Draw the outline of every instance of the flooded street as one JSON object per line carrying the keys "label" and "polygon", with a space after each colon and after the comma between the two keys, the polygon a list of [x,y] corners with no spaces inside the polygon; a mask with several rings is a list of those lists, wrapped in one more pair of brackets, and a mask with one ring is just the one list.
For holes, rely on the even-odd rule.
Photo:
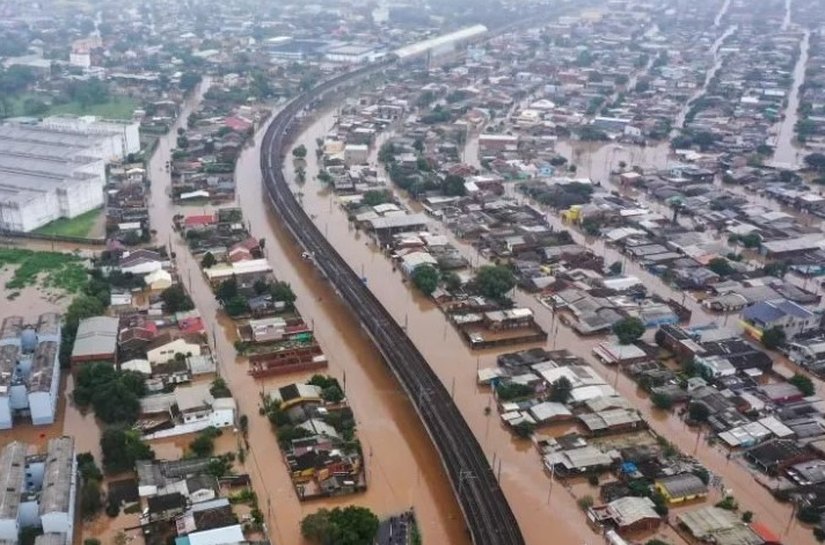
{"label": "flooded street", "polygon": [[[806,67],[809,54],[810,31],[806,30],[800,43],[800,54],[793,72],[793,81],[784,114],[784,118],[781,122],[775,145],[775,150],[773,160],[779,166],[785,166],[789,168],[801,167],[800,152],[795,143],[796,139],[795,129],[799,116],[798,110],[799,104],[800,87],[804,84]],[[787,16],[790,17],[790,9]]]}
{"label": "flooded street", "polygon": [[[528,542],[539,543],[550,525],[558,529],[561,524],[570,534],[571,539],[558,541],[574,543],[586,539],[589,531],[570,494],[552,494],[551,507],[546,506],[550,480],[542,470],[539,456],[528,443],[513,438],[494,415],[484,417],[484,408],[493,403],[488,389],[475,385],[476,370],[480,367],[494,367],[496,351],[471,352],[435,305],[405,284],[400,273],[393,271],[391,262],[376,250],[367,236],[353,229],[333,195],[313,177],[317,172],[314,155],[308,155],[307,181],[300,189],[303,205],[320,229],[348,261],[352,269],[363,273],[369,286],[400,324],[407,324],[407,331],[447,388],[454,391],[456,402],[490,458],[502,461],[502,487],[521,524]],[[532,308],[539,322],[551,335],[546,348],[565,348],[591,362],[621,394],[632,400],[654,429],[688,453],[693,453],[715,473],[719,474],[743,506],[777,531],[784,531],[791,519],[791,506],[776,503],[770,494],[739,461],[727,459],[725,451],[710,446],[675,414],[656,410],[641,390],[629,378],[595,362],[590,351],[601,339],[579,337],[567,328],[561,326],[553,313],[528,294],[517,293],[517,303]],[[667,163],[668,149],[666,144],[644,148],[611,145],[599,147],[589,145],[560,143],[556,148],[579,165],[578,173],[601,181],[610,190],[607,173],[620,162],[661,167]],[[607,262],[624,261],[626,273],[638,276],[653,293],[682,302],[693,311],[692,325],[723,321],[723,317],[707,314],[697,302],[671,289],[600,240],[589,239],[577,231],[572,231],[575,242],[589,246]],[[298,140],[313,151],[315,139],[325,134],[334,121],[331,113],[320,117]],[[471,246],[456,239],[439,223],[433,220],[429,228],[447,236],[471,262],[478,263],[482,260]],[[803,544],[814,543],[810,532],[793,521],[788,530],[788,542]],[[553,213],[548,213],[548,222],[556,228],[565,228]],[[245,190],[242,194],[242,205],[246,211],[252,205]],[[525,198],[517,194],[508,185],[508,192],[520,200]],[[287,178],[294,178],[291,165],[286,168]]]}
{"label": "flooded street", "polygon": [[[724,60],[719,51],[724,42],[736,31],[737,26],[730,26],[726,30],[713,44],[710,51],[713,57],[714,63],[707,73],[703,84],[701,88],[697,90],[685,104],[676,119],[674,125],[677,129],[684,127],[687,115],[691,109],[691,105],[705,94],[710,83],[722,67]],[[727,0],[715,19],[715,26],[719,26],[730,5],[731,0]]]}

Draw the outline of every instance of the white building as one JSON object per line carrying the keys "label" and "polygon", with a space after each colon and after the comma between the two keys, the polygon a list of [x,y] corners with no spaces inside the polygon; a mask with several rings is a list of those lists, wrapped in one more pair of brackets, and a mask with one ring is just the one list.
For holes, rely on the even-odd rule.
{"label": "white building", "polygon": [[60,372],[59,356],[60,336],[60,316],[54,313],[46,313],[39,317],[37,324],[26,326],[21,316],[7,316],[0,327],[0,429],[11,429],[15,416],[30,416],[34,425],[53,424],[59,396]]}
{"label": "white building", "polygon": [[28,232],[60,218],[72,218],[103,205],[107,161],[121,158],[140,149],[137,123],[96,122],[93,118],[75,118],[55,117],[48,118],[38,125],[0,124],[0,228]]}
{"label": "white building", "polygon": [[64,436],[49,440],[45,454],[28,455],[29,446],[16,441],[5,446],[0,455],[0,538],[3,542],[16,543],[21,529],[29,527],[41,527],[46,539],[39,542],[43,545],[67,545],[73,542],[77,478],[77,469],[73,438]]}

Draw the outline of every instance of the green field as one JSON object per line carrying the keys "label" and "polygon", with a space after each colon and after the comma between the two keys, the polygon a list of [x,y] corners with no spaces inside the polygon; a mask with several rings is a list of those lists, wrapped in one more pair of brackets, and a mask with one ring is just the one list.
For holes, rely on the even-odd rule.
{"label": "green field", "polygon": [[[46,112],[37,117],[43,117],[61,114],[84,115],[91,115],[111,119],[131,119],[135,110],[140,107],[139,101],[125,96],[112,96],[106,102],[89,106],[84,109],[79,102],[75,101],[51,106]],[[11,99],[11,115],[18,116],[25,116],[23,105],[26,99],[39,97],[29,94],[16,96]]]}
{"label": "green field", "polygon": [[54,235],[86,238],[95,226],[102,212],[103,208],[98,208],[71,219],[61,218],[35,230],[34,233],[45,235]]}
{"label": "green field", "polygon": [[88,283],[88,275],[79,258],[73,255],[54,252],[35,252],[30,250],[15,248],[0,248],[0,270],[10,267],[14,271],[10,280],[6,281],[5,288],[9,290],[17,290],[30,286],[39,285],[48,288],[56,288],[71,293],[77,293]]}

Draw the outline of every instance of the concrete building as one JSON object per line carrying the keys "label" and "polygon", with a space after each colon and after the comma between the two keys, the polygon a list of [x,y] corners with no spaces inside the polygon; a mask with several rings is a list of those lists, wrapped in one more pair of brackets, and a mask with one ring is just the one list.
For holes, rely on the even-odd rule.
{"label": "concrete building", "polygon": [[60,376],[59,351],[61,334],[60,323],[60,316],[54,313],[47,313],[40,316],[37,323],[33,325],[26,325],[23,318],[19,316],[9,316],[4,319],[0,328],[0,429],[11,429],[15,416],[29,416],[34,425],[46,425],[54,422],[59,394]]}
{"label": "concrete building", "polygon": [[43,528],[42,545],[67,545],[73,542],[77,479],[77,469],[73,438],[65,436],[49,440],[45,454],[28,455],[28,445],[15,441],[5,446],[0,456],[0,482],[3,486],[0,492],[0,540],[16,544],[21,528]]}
{"label": "concrete building", "polygon": [[819,325],[819,319],[809,310],[787,299],[773,301],[760,301],[745,309],[742,314],[743,324],[747,332],[759,339],[766,330],[774,328],[781,328],[785,333],[787,339],[792,339],[800,334],[817,329]]}
{"label": "concrete building", "polygon": [[115,363],[117,352],[117,343],[119,327],[119,320],[112,317],[98,316],[82,320],[79,324],[71,356],[72,365],[91,362],[106,362]]}
{"label": "concrete building", "polygon": [[24,125],[10,124],[0,125],[0,229],[28,232],[60,218],[72,218],[104,205],[103,192],[106,181],[106,162],[123,157],[140,149],[137,123],[121,124],[110,122],[99,122],[92,118],[75,118],[56,117],[48,118],[38,125]]}

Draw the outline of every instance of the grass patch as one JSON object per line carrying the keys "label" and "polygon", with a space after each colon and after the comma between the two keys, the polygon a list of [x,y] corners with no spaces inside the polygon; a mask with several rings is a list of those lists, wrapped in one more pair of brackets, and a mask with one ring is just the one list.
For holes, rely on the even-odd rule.
{"label": "grass patch", "polygon": [[[84,115],[91,115],[113,119],[131,119],[135,110],[140,108],[140,103],[135,99],[125,96],[111,96],[106,102],[89,106],[84,109],[79,102],[73,101],[63,104],[56,104],[52,106],[44,113],[37,116],[41,117],[61,114]],[[24,104],[27,99],[34,99],[43,101],[48,104],[53,98],[49,96],[30,93],[24,93],[11,97],[9,116],[25,116]]]}
{"label": "grass patch", "polygon": [[135,110],[139,108],[139,104],[137,100],[124,96],[113,96],[104,103],[92,105],[83,108],[79,102],[72,101],[65,104],[55,105],[50,108],[46,115],[68,114],[79,115],[90,115],[113,119],[131,119]]}
{"label": "grass patch", "polygon": [[36,252],[29,250],[13,248],[0,248],[0,269],[9,266],[16,267],[11,279],[5,283],[5,287],[10,290],[19,290],[28,286],[36,285],[42,273],[41,286],[58,289],[71,293],[79,293],[88,281],[88,276],[78,257],[72,255],[55,252]]}
{"label": "grass patch", "polygon": [[71,219],[64,218],[60,218],[35,230],[34,233],[51,236],[54,235],[61,236],[78,237],[82,238],[87,237],[89,233],[94,227],[102,212],[102,208],[98,208],[85,213]]}

